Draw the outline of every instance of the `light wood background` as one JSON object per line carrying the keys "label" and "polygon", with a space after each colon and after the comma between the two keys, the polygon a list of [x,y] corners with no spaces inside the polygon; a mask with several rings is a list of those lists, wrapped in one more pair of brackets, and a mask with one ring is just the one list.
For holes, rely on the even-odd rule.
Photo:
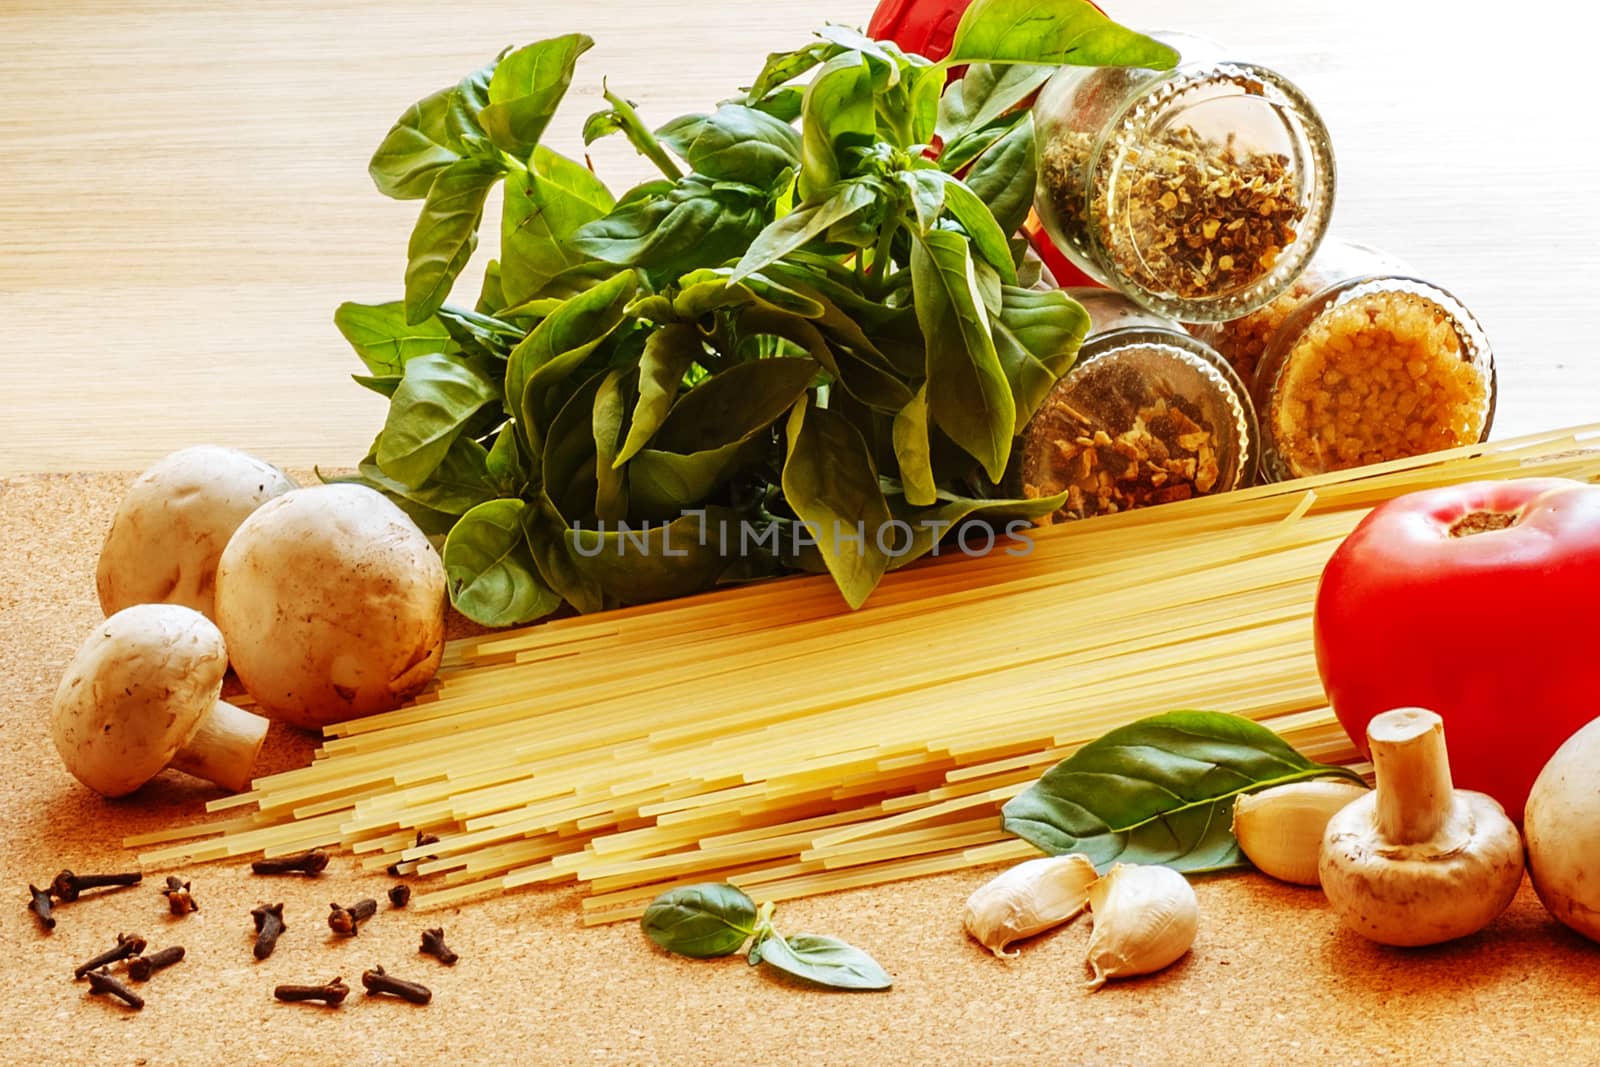
{"label": "light wood background", "polygon": [[[865,25],[871,0],[633,0],[501,3],[323,0],[202,7],[174,0],[3,0],[0,5],[0,78],[7,97],[0,147],[0,473],[140,468],[166,451],[207,440],[246,448],[282,465],[354,464],[382,423],[384,402],[347,381],[359,367],[330,322],[338,301],[392,299],[400,295],[406,240],[417,204],[386,201],[370,186],[364,164],[389,125],[413,100],[475,68],[505,45],[580,28],[597,38],[549,141],[572,154],[605,76],[653,122],[710,105],[753,76],[766,52],[796,44],[826,19]],[[1552,1],[1512,5],[1440,0],[1122,0],[1107,5],[1120,20],[1145,28],[1175,27],[1212,37],[1298,81],[1326,115],[1340,166],[1335,231],[1388,248],[1467,302],[1483,320],[1502,364],[1497,437],[1600,418],[1600,362],[1595,358],[1593,301],[1600,275],[1600,183],[1585,65],[1562,40],[1566,18]],[[619,140],[593,153],[602,174],[619,190],[649,171]]]}

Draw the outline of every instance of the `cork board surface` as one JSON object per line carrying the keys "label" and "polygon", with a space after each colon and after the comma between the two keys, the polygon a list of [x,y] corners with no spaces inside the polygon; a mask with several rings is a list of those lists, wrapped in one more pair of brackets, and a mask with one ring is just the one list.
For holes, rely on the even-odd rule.
{"label": "cork board surface", "polygon": [[[959,911],[968,893],[994,872],[980,869],[787,903],[777,909],[780,929],[835,934],[870,951],[895,978],[894,990],[875,994],[828,993],[787,985],[732,959],[694,962],[661,954],[630,924],[584,929],[571,891],[534,889],[445,910],[392,911],[383,897],[392,879],[361,872],[342,854],[320,878],[262,878],[237,859],[183,868],[201,910],[181,920],[169,917],[156,871],[141,885],[58,906],[58,928],[45,935],[27,909],[26,883],[47,881],[64,866],[83,873],[130,869],[123,836],[201,820],[213,788],[169,772],[124,801],[102,801],[65,773],[45,731],[47,705],[66,660],[100,617],[92,578],[100,540],[129,474],[36,476],[0,482],[0,896],[0,1064],[465,1063],[580,1064],[1188,1064],[1290,1062],[1357,1064],[1600,1063],[1600,950],[1549,919],[1526,883],[1510,910],[1481,934],[1447,946],[1406,951],[1378,947],[1342,930],[1318,893],[1243,874],[1199,880],[1201,927],[1193,952],[1163,974],[1084,992],[1087,918],[1034,940],[1017,960],[996,961],[962,934]],[[148,1005],[136,1014],[72,981],[72,966],[109,946],[120,931],[187,948],[186,960],[139,987]],[[359,973],[376,964],[434,989],[427,1008],[360,994]],[[274,984],[319,982],[337,975],[358,990],[337,1010],[273,1001]],[[253,960],[251,907],[283,900],[289,928],[270,960]],[[325,923],[329,903],[369,896],[383,905],[356,938],[334,940]],[[314,739],[274,725],[258,771],[283,770],[309,761]],[[421,928],[441,925],[462,960],[452,969],[416,952]]]}

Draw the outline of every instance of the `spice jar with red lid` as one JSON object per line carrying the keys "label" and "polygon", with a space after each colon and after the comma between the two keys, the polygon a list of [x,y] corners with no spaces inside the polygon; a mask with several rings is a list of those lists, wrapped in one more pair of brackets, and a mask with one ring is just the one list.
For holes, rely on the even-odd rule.
{"label": "spice jar with red lid", "polygon": [[1163,319],[1109,289],[1072,289],[1068,292],[1089,311],[1092,326],[1073,369],[1056,383],[1023,432],[1017,468],[1021,495],[1034,499],[1066,492],[1067,500],[1045,523],[1107,514],[1239,488],[1253,481],[1258,430],[1249,394],[1224,359],[1170,320]]}
{"label": "spice jar with red lid", "polygon": [[1314,254],[1331,214],[1335,184],[1334,158],[1327,130],[1310,101],[1286,78],[1260,65],[1230,60],[1218,46],[1186,34],[1152,33],[1181,53],[1176,70],[1063,67],[1051,77],[1034,104],[1038,175],[1035,207],[1055,245],[1088,274],[1153,311],[1187,323],[1232,320],[1264,305],[1286,290]]}

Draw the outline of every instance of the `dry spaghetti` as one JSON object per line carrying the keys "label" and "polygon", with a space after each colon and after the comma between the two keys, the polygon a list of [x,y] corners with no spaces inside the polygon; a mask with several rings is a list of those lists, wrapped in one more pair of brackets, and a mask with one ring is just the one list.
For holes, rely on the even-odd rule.
{"label": "dry spaghetti", "polygon": [[[998,807],[1077,746],[1127,721],[1177,707],[1207,707],[1261,720],[1315,759],[1338,762],[1355,754],[1324,701],[1311,654],[1310,618],[1317,576],[1332,549],[1374,503],[1411,490],[1474,479],[1540,475],[1600,480],[1597,426],[1415,458],[1036,531],[1029,554],[947,559],[890,574],[864,609],[848,612],[827,577],[777,580],[452,643],[434,689],[406,708],[332,727],[311,766],[256,780],[253,790],[210,806],[255,810],[221,822],[129,839],[147,865],[344,845],[373,870],[394,864],[438,878],[417,903],[443,904],[526,885],[579,882],[586,922],[635,917],[656,893],[687,882],[728,879],[764,899],[778,900],[1023,857],[1033,850],[1000,830]],[[419,830],[442,840],[418,846]]]}

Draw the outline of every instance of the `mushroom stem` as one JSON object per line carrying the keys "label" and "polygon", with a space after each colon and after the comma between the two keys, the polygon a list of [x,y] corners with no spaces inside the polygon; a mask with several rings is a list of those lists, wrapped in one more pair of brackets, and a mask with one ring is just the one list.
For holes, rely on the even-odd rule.
{"label": "mushroom stem", "polygon": [[169,763],[173,768],[214,783],[233,792],[243,791],[249,785],[252,767],[265,738],[270,720],[223,701],[217,701],[210,711],[204,714],[191,736]]}
{"label": "mushroom stem", "polygon": [[1435,713],[1421,708],[1400,708],[1375,716],[1368,726],[1368,736],[1376,777],[1376,818],[1381,837],[1393,845],[1413,845],[1437,840],[1452,812],[1454,792],[1444,737],[1442,718]]}

